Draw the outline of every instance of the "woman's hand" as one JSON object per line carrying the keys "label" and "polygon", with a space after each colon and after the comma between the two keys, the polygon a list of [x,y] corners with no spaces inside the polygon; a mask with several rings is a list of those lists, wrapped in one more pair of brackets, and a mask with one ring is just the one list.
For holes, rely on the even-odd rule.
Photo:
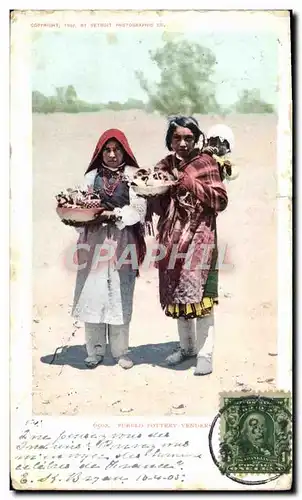
{"label": "woman's hand", "polygon": [[104,210],[101,214],[96,214],[95,219],[90,223],[96,224],[94,223],[109,222],[107,221],[115,222],[121,219],[122,218],[112,211],[108,211]]}
{"label": "woman's hand", "polygon": [[233,166],[231,162],[232,161],[226,160],[225,159],[223,166],[225,169],[228,176],[231,176],[232,174],[232,166]]}
{"label": "woman's hand", "polygon": [[202,150],[201,152],[207,154],[211,155],[211,156],[215,154],[218,154],[218,149],[217,147],[209,146],[205,146]]}

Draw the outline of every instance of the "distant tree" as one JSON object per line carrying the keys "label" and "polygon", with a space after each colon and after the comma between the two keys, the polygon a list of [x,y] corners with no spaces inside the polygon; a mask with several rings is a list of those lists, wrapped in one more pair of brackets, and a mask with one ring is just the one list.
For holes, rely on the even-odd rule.
{"label": "distant tree", "polygon": [[73,85],[70,85],[66,88],[65,93],[65,101],[69,104],[73,104],[78,99],[76,91]]}
{"label": "distant tree", "polygon": [[212,112],[219,113],[220,109],[215,96],[215,86],[211,78],[215,70],[216,58],[214,54],[211,50],[196,43],[185,40],[171,41],[165,42],[164,46],[150,53],[151,60],[155,62],[160,72],[160,82],[151,86],[141,71],[136,72],[137,77],[143,90],[148,94],[150,107],[154,110],[166,115],[177,113],[191,114],[196,113],[207,114]]}
{"label": "distant tree", "polygon": [[107,104],[107,109],[117,111],[119,111],[123,109],[121,103],[116,101],[109,101]]}
{"label": "distant tree", "polygon": [[56,87],[56,96],[58,104],[61,105],[65,104],[66,100],[65,96],[66,92],[66,87]]}
{"label": "distant tree", "polygon": [[45,104],[47,101],[47,97],[40,92],[38,91],[33,91],[32,94],[32,106],[33,112],[39,111]]}
{"label": "distant tree", "polygon": [[59,111],[60,111],[59,106],[59,105],[55,96],[50,96],[52,97],[48,97],[46,102],[44,104],[41,109],[41,112],[46,113],[53,113]]}
{"label": "distant tree", "polygon": [[124,110],[133,109],[140,109],[144,110],[146,106],[144,102],[143,101],[132,98],[130,98],[122,105]]}
{"label": "distant tree", "polygon": [[252,90],[245,89],[240,93],[237,101],[234,105],[234,111],[238,113],[246,114],[251,113],[264,113],[262,114],[270,113],[274,113],[275,111],[273,104],[268,103],[261,98],[261,94],[259,89],[250,89]]}
{"label": "distant tree", "polygon": [[110,101],[107,103],[89,103],[79,99],[75,88],[72,84],[66,87],[55,87],[56,95],[47,97],[40,92],[34,90],[32,93],[32,112],[45,113],[63,112],[67,113],[94,112],[104,110],[112,110],[116,111],[132,109],[145,109],[145,102],[136,99],[130,98],[124,103],[121,103],[117,101]]}
{"label": "distant tree", "polygon": [[34,90],[32,93],[32,112],[45,113],[64,112],[68,113],[89,112],[99,111],[106,108],[106,105],[88,103],[78,99],[77,93],[73,85],[70,85],[66,87],[56,87],[56,95],[47,97],[40,92]]}

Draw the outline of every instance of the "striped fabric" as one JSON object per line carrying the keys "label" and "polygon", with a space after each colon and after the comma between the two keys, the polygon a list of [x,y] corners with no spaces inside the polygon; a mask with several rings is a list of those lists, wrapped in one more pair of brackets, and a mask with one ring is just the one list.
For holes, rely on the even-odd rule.
{"label": "striped fabric", "polygon": [[210,314],[212,310],[215,303],[217,303],[217,299],[215,299],[208,297],[204,297],[200,303],[192,304],[176,304],[168,305],[165,310],[165,314],[170,317],[176,318],[183,317],[187,319],[199,318]]}

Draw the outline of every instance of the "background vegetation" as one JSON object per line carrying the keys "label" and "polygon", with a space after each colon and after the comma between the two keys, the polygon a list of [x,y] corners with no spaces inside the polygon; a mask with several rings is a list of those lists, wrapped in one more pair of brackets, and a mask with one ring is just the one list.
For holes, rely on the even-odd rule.
{"label": "background vegetation", "polygon": [[65,87],[56,87],[54,96],[46,96],[36,90],[32,92],[32,112],[43,113],[66,112],[68,113],[93,112],[105,110],[112,110],[116,111],[134,109],[140,109],[150,112],[156,111],[163,115],[178,114],[216,114],[223,115],[233,113],[275,113],[273,105],[262,100],[259,89],[245,89],[239,93],[237,101],[228,108],[221,107],[216,99],[216,85],[213,79],[217,62],[215,55],[211,50],[199,44],[184,40],[178,41],[166,41],[163,47],[150,52],[151,61],[157,65],[160,76],[158,83],[150,83],[141,71],[137,71],[136,75],[142,88],[148,97],[147,103],[130,97],[124,104],[113,100],[107,103],[88,103],[80,99],[73,85]]}

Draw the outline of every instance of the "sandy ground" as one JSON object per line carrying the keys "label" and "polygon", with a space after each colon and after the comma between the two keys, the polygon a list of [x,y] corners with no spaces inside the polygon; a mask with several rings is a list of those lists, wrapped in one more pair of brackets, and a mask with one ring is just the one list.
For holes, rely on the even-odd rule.
{"label": "sandy ground", "polygon": [[[87,370],[83,362],[85,355],[83,324],[75,325],[70,313],[76,273],[66,268],[64,260],[69,247],[76,242],[76,230],[62,225],[56,214],[54,196],[60,189],[80,183],[99,136],[106,128],[117,127],[125,132],[141,166],[150,166],[166,154],[164,146],[165,120],[155,115],[149,116],[141,112],[110,112],[72,115],[58,114],[33,116],[33,166],[34,170],[33,219],[33,280],[33,410],[35,414],[116,416],[189,415],[213,416],[218,407],[219,392],[223,390],[271,390],[275,384],[277,353],[276,194],[276,118],[272,116],[229,116],[226,121],[234,130],[236,142],[233,158],[240,169],[240,177],[228,185],[229,207],[218,218],[219,243],[228,247],[228,259],[234,266],[232,270],[222,271],[220,275],[220,303],[215,312],[216,332],[214,370],[211,375],[204,377],[193,377],[194,367],[191,362],[172,369],[164,366],[164,359],[177,344],[177,326],[175,320],[166,317],[159,306],[156,269],[143,272],[136,285],[130,343],[135,366],[127,372],[114,364],[109,353],[104,363],[94,370]],[[204,129],[217,122],[217,118],[200,116],[199,121]],[[54,351],[61,346],[66,346],[58,354],[52,364]]]}

